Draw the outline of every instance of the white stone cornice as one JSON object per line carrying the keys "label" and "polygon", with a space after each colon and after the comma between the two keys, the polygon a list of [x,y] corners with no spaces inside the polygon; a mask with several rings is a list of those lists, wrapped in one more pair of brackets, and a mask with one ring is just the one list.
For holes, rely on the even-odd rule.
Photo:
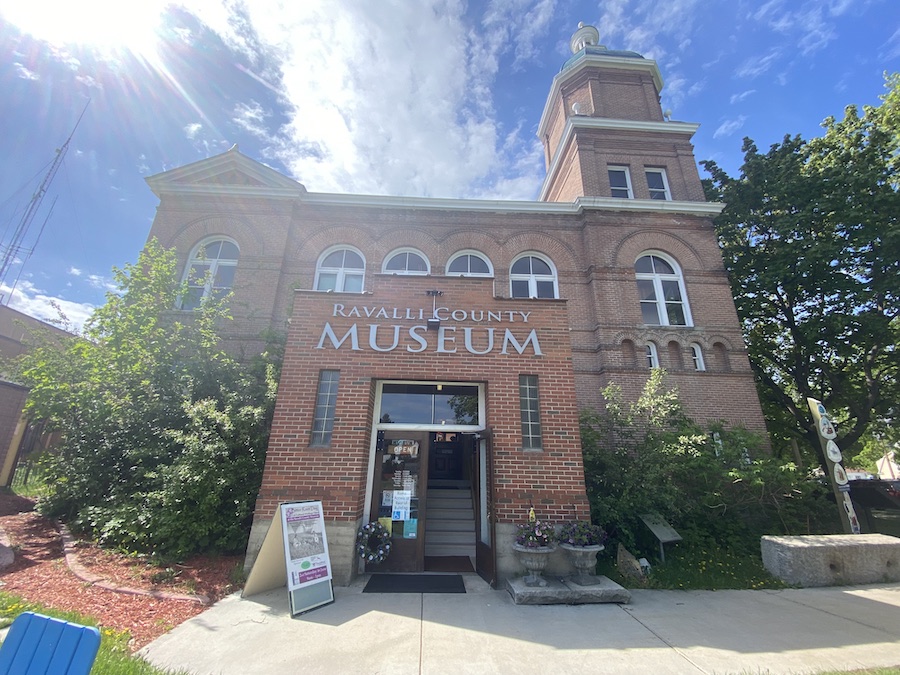
{"label": "white stone cornice", "polygon": [[305,204],[331,206],[343,206],[373,208],[440,210],[453,210],[475,212],[516,213],[530,213],[554,215],[577,214],[587,210],[618,211],[653,213],[676,213],[706,217],[718,215],[724,207],[722,203],[625,199],[601,197],[582,197],[573,202],[506,201],[502,200],[478,200],[345,194],[315,193],[308,192],[299,200]]}
{"label": "white stone cornice", "polygon": [[643,133],[669,133],[682,134],[691,137],[698,130],[700,125],[696,123],[680,122],[666,122],[638,121],[580,116],[573,116],[568,118],[562,136],[551,161],[540,192],[540,200],[546,199],[551,181],[556,175],[559,163],[577,128],[584,129],[594,129],[632,131]]}
{"label": "white stone cornice", "polygon": [[549,120],[552,103],[559,94],[562,84],[587,68],[607,68],[649,71],[653,78],[658,94],[663,89],[664,83],[656,61],[651,59],[615,56],[605,56],[593,54],[586,54],[574,65],[560,72],[554,77],[548,97],[545,104],[539,124],[537,134],[538,138],[543,139]]}
{"label": "white stone cornice", "polygon": [[303,186],[292,188],[283,188],[264,186],[252,186],[221,184],[165,184],[150,187],[159,198],[165,194],[180,195],[237,197],[238,196],[273,199],[285,199],[292,200],[302,197],[306,192]]}

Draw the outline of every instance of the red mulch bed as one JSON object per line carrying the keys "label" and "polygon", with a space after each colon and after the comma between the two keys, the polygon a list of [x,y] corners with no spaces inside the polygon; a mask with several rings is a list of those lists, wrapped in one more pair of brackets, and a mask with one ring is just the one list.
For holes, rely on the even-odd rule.
{"label": "red mulch bed", "polygon": [[[61,539],[54,523],[34,512],[34,502],[16,495],[0,493],[0,526],[6,533],[15,552],[15,563],[0,571],[0,590],[21,596],[27,600],[61,610],[78,612],[96,618],[101,625],[119,631],[128,631],[132,636],[131,647],[136,650],[188,619],[204,611],[206,607],[196,602],[163,599],[119,593],[86,584],[72,573],[66,565]],[[80,561],[89,571],[129,588],[205,595],[213,602],[239,589],[231,580],[235,568],[243,562],[243,556],[198,557],[187,560],[183,564],[164,567],[149,565],[141,559],[104,550],[89,542],[78,542],[77,554]]]}

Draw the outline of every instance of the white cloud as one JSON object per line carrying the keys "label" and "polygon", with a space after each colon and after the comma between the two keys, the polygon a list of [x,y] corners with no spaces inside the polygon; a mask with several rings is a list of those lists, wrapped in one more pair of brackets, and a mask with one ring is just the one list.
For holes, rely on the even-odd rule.
{"label": "white cloud", "polygon": [[39,76],[34,72],[29,69],[21,63],[16,62],[14,64],[16,71],[17,76],[22,79],[34,81],[39,80]]}
{"label": "white cloud", "polygon": [[101,275],[91,274],[86,277],[87,282],[91,287],[110,292],[114,292],[119,290],[118,286],[111,280]]}
{"label": "white cloud", "polygon": [[[611,49],[622,49],[634,51],[659,62],[661,68],[666,74],[666,83],[662,92],[664,108],[676,108],[687,97],[698,91],[698,83],[690,83],[681,71],[681,53],[689,48],[692,42],[693,18],[705,4],[699,0],[673,0],[663,3],[653,0],[611,0],[602,4],[602,12],[596,25],[601,33],[601,42]],[[669,44],[674,46],[670,49],[665,46]]]}
{"label": "white cloud", "polygon": [[31,281],[23,280],[17,284],[15,290],[4,284],[0,286],[0,292],[10,298],[8,305],[12,308],[37,319],[58,325],[68,323],[67,329],[73,329],[80,332],[86,322],[96,308],[88,303],[79,303],[50,295],[38,288]]}
{"label": "white cloud", "polygon": [[784,35],[791,48],[799,48],[802,55],[808,56],[818,51],[838,37],[837,29],[834,20],[865,3],[848,0],[807,0],[801,3],[796,2],[786,3],[781,0],[770,0],[752,15],[753,19]]}
{"label": "white cloud", "polygon": [[[253,65],[253,76],[277,92],[282,109],[274,111],[258,100],[246,100],[234,107],[233,121],[265,142],[264,156],[278,158],[298,180],[314,191],[462,197],[485,193],[535,197],[541,182],[528,161],[520,162],[519,151],[530,157],[534,119],[511,130],[499,122],[494,100],[494,83],[502,58],[518,66],[538,57],[535,45],[547,35],[558,0],[491,0],[476,18],[462,0],[427,0],[381,3],[374,13],[368,0],[346,0],[340,3],[312,0],[292,4],[265,0],[244,4],[240,14],[196,0],[187,7],[231,46],[243,52]],[[284,116],[286,123],[273,129],[273,120]],[[511,132],[519,141],[511,147],[506,141]]]}
{"label": "white cloud", "polygon": [[732,95],[730,98],[730,102],[732,105],[743,101],[750,96],[756,93],[756,89],[750,89],[737,94]]}
{"label": "white cloud", "polygon": [[884,61],[900,57],[900,29],[899,27],[881,47],[882,51],[880,58]]}
{"label": "white cloud", "polygon": [[745,115],[741,115],[737,118],[732,120],[727,120],[720,125],[713,134],[713,138],[718,139],[723,137],[727,137],[732,135],[742,127],[747,119]]}
{"label": "white cloud", "polygon": [[68,269],[67,273],[73,276],[81,276],[82,272],[82,270],[73,266]]}
{"label": "white cloud", "polygon": [[197,122],[188,124],[183,127],[184,132],[187,138],[193,140],[197,135],[203,128],[203,125]]}
{"label": "white cloud", "polygon": [[748,58],[740,65],[735,73],[737,77],[745,78],[743,77],[753,78],[758,76],[769,70],[775,63],[781,55],[781,49],[774,48],[763,56],[759,56],[755,55]]}
{"label": "white cloud", "polygon": [[236,125],[260,139],[271,143],[276,141],[269,130],[267,119],[271,117],[271,113],[265,110],[258,102],[251,100],[250,103],[238,103],[235,107],[232,114],[232,120]]}

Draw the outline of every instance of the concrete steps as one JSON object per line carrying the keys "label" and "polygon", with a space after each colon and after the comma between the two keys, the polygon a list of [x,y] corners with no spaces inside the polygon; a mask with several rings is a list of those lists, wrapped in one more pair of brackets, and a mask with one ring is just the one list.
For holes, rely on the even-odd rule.
{"label": "concrete steps", "polygon": [[467,483],[455,481],[453,485],[429,486],[427,494],[427,513],[425,535],[425,555],[429,557],[456,556],[475,557],[475,532],[474,511],[471,490]]}

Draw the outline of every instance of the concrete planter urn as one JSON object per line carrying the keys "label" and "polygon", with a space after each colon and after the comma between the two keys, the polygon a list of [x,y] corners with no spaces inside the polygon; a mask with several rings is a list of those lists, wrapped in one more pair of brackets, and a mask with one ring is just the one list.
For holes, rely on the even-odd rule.
{"label": "concrete planter urn", "polygon": [[566,553],[566,555],[576,571],[572,579],[573,582],[582,586],[595,585],[600,583],[600,579],[595,575],[597,560],[597,554],[606,548],[601,544],[597,545],[579,546],[563,543],[559,545]]}
{"label": "concrete planter urn", "polygon": [[525,568],[528,573],[523,579],[524,583],[528,586],[538,586],[542,587],[547,585],[547,581],[543,578],[542,573],[549,561],[549,557],[556,549],[555,545],[532,547],[523,546],[517,543],[513,543],[513,549],[517,555],[519,561]]}

